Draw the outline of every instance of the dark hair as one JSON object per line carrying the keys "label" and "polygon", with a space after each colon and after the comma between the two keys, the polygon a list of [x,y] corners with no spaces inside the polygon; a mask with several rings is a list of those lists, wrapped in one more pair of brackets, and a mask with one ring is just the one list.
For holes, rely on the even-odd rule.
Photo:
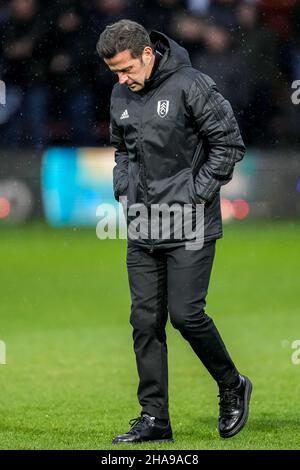
{"label": "dark hair", "polygon": [[123,19],[111,25],[107,26],[101,34],[96,47],[98,53],[101,58],[109,59],[113,57],[118,53],[127,50],[131,50],[132,57],[136,58],[141,56],[144,49],[146,46],[152,47],[151,41],[148,33],[144,27],[138,23],[127,19]]}

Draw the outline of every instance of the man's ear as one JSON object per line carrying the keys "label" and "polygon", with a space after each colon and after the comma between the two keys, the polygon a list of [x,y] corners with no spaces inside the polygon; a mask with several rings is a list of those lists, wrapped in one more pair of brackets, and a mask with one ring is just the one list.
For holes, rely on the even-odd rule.
{"label": "man's ear", "polygon": [[148,57],[148,55],[152,57],[153,53],[153,49],[149,46],[146,46],[144,49],[143,53],[147,55]]}
{"label": "man's ear", "polygon": [[151,47],[150,46],[146,46],[143,51],[142,55],[142,59],[148,63],[150,62],[153,56],[153,51]]}

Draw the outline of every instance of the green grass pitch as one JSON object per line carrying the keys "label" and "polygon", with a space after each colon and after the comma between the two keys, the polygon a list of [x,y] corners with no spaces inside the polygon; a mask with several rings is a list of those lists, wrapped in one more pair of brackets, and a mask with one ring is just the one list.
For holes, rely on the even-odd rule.
{"label": "green grass pitch", "polygon": [[[1,227],[0,238],[1,267],[0,274],[1,307],[0,338],[6,345],[7,364],[0,366],[0,449],[116,449],[110,441],[115,435],[127,431],[129,419],[138,416],[140,411],[136,396],[137,380],[129,320],[130,303],[125,265],[125,241],[98,241],[94,230],[54,229],[39,224],[13,228]],[[300,268],[300,224],[292,222],[255,223],[237,222],[225,227],[225,237],[219,241],[207,304],[207,313],[213,317],[239,369],[252,379],[254,387],[248,424],[242,432],[232,439],[222,440],[217,433],[218,402],[216,385],[180,334],[168,325],[170,408],[175,443],[171,444],[154,444],[136,445],[136,449],[299,449],[300,395],[300,366],[292,363],[292,342],[300,338],[299,272]],[[131,448],[122,444],[117,449]]]}

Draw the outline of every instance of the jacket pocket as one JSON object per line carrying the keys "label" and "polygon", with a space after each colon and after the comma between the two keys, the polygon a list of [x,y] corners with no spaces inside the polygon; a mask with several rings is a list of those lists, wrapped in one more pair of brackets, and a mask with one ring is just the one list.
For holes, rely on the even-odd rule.
{"label": "jacket pocket", "polygon": [[197,195],[195,186],[195,182],[193,172],[191,169],[190,182],[190,195],[192,204],[194,205],[198,204],[202,204],[203,202],[199,196]]}
{"label": "jacket pocket", "polygon": [[122,196],[126,195],[128,187],[128,176],[127,172],[118,170],[117,166],[116,165],[113,169],[113,189],[115,197],[118,200],[120,196]]}
{"label": "jacket pocket", "polygon": [[203,143],[204,142],[200,141],[197,146],[196,148],[192,159],[191,168],[194,178],[198,172],[200,168],[203,164],[205,160],[206,157]]}

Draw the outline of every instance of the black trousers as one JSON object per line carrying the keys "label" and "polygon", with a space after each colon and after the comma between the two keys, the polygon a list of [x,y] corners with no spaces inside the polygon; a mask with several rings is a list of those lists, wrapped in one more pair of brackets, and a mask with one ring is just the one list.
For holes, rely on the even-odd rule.
{"label": "black trousers", "polygon": [[212,320],[204,311],[210,277],[215,251],[215,240],[204,244],[201,250],[186,250],[184,245],[171,248],[158,248],[152,252],[136,245],[128,244],[127,251],[127,265],[132,304],[130,321],[133,328],[134,349],[139,377],[138,396],[142,411],[161,419],[169,418],[168,407],[168,374],[167,349],[165,328],[169,312],[171,323],[189,343],[198,357],[212,376],[220,386],[230,385],[237,381],[238,373]]}

